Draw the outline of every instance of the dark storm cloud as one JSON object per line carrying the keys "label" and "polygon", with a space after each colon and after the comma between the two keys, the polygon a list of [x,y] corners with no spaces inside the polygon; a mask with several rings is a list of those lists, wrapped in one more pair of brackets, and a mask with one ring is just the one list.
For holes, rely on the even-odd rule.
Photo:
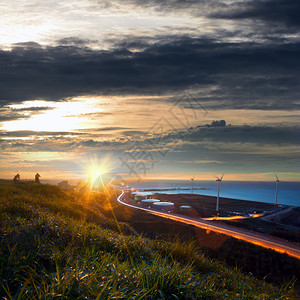
{"label": "dark storm cloud", "polygon": [[[161,13],[167,13],[179,11],[181,13],[183,12],[195,16],[202,16],[207,14],[217,9],[226,8],[225,4],[218,0],[170,0],[166,1],[158,0],[121,0],[123,1],[114,0],[113,2],[117,3],[120,5],[133,5],[136,7],[144,8],[148,11],[151,9],[156,12]],[[101,5],[103,1],[96,1]]]}
{"label": "dark storm cloud", "polygon": [[0,122],[11,121],[20,119],[24,119],[24,115],[14,112],[7,112],[6,110],[0,109]]}
{"label": "dark storm cloud", "polygon": [[183,140],[187,141],[198,142],[205,141],[209,141],[224,143],[254,143],[262,145],[300,145],[299,132],[300,128],[296,126],[294,127],[256,126],[214,126],[215,120],[211,125],[201,126],[196,127],[191,129],[185,133],[181,133]]}
{"label": "dark storm cloud", "polygon": [[[169,146],[164,159],[175,161],[177,164],[181,162],[185,163],[189,162],[193,164],[188,168],[194,168],[198,164],[215,161],[222,162],[221,166],[214,165],[216,169],[227,168],[224,164],[237,167],[245,168],[246,164],[248,172],[253,167],[253,171],[257,171],[261,166],[266,169],[273,168],[283,163],[291,169],[296,169],[299,164],[299,147],[300,141],[298,137],[299,127],[244,126],[238,126],[226,125],[221,121],[215,121],[211,124],[207,125],[203,125],[183,131],[166,135],[160,138],[160,144],[156,144],[157,148]],[[167,144],[168,140],[178,142],[174,145],[171,143]],[[153,152],[156,158],[157,152]],[[149,145],[145,139],[144,143]],[[217,124],[223,126],[213,126]],[[163,156],[159,156],[161,160]],[[233,172],[230,168],[229,172]]]}
{"label": "dark storm cloud", "polygon": [[96,42],[88,39],[82,39],[75,37],[66,37],[68,38],[64,38],[57,41],[58,46],[59,45],[76,46],[84,46],[90,43]]}
{"label": "dark storm cloud", "polygon": [[137,6],[140,6],[148,9],[152,8],[157,11],[170,12],[175,10],[184,11],[192,15],[234,20],[241,19],[259,19],[266,22],[277,23],[282,24],[288,27],[293,27],[300,28],[300,2],[297,0],[263,0],[241,1],[233,1],[227,4],[219,0],[174,0],[170,1],[152,0],[135,0],[133,1],[125,1],[125,3],[133,3]]}
{"label": "dark storm cloud", "polygon": [[[180,132],[166,133],[157,137],[149,137],[146,135],[119,138],[105,141],[97,141],[92,138],[88,139],[84,139],[84,137],[68,137],[62,132],[42,140],[36,140],[34,144],[30,141],[25,141],[19,140],[13,141],[0,139],[0,148],[4,151],[37,152],[49,152],[53,151],[64,152],[77,151],[81,152],[87,150],[90,152],[109,151],[121,157],[128,159],[136,158],[141,159],[141,155],[147,154],[147,159],[151,158],[162,160],[177,158],[175,159],[183,161],[196,160],[214,160],[224,162],[230,162],[241,163],[236,157],[243,158],[244,161],[250,159],[251,161],[257,159],[261,161],[267,156],[269,160],[283,158],[297,160],[299,153],[298,149],[300,142],[298,135],[300,127],[243,126],[226,125],[220,120],[208,125],[203,125],[185,130]],[[31,132],[16,132],[10,134],[10,136],[21,137],[31,136]],[[163,157],[161,152],[165,153]]]}
{"label": "dark storm cloud", "polygon": [[[0,148],[4,151],[34,152],[66,152],[81,151],[88,150],[90,154],[92,151],[107,150],[112,152],[117,151],[123,151],[127,150],[130,146],[131,140],[127,138],[121,138],[113,140],[107,141],[98,141],[91,139],[87,139],[79,138],[75,136],[69,137],[63,135],[54,135],[41,140],[35,140],[33,144],[32,141],[16,140],[13,141],[9,140],[0,140]],[[19,137],[17,133],[16,136],[21,138],[27,136],[19,133]]]}
{"label": "dark storm cloud", "polygon": [[228,5],[228,9],[213,14],[212,17],[220,18],[233,19],[258,19],[275,24],[277,23],[282,24],[288,27],[293,27],[300,28],[300,4],[299,0],[273,0],[261,1],[255,0],[253,1],[248,1],[240,2],[232,7],[232,5]]}
{"label": "dark storm cloud", "polygon": [[223,6],[219,1],[213,0],[173,0],[169,1],[153,0],[148,1],[146,0],[134,0],[135,5],[141,6],[147,8],[154,8],[157,10],[171,11],[178,10],[187,10],[194,13],[196,12],[203,11],[201,12],[208,10],[208,9],[212,9],[216,6],[221,7],[219,6]]}
{"label": "dark storm cloud", "polygon": [[225,127],[226,125],[226,121],[224,120],[220,120],[218,121],[212,121],[211,124],[208,124],[207,127]]}
{"label": "dark storm cloud", "polygon": [[[287,74],[286,70],[283,68],[281,74],[280,72],[268,75],[266,71],[264,75],[252,71],[249,75],[245,74],[228,74],[225,76],[218,76],[217,80],[220,87],[207,92],[199,93],[198,98],[204,104],[209,106],[213,109],[224,109],[228,108],[241,109],[286,110],[299,109],[299,102],[298,100],[300,96],[299,81],[297,71],[291,75]],[[209,102],[213,100],[217,101],[214,104]]]}
{"label": "dark storm cloud", "polygon": [[[29,119],[32,115],[37,114],[46,110],[51,110],[54,108],[48,107],[34,107],[22,108],[18,108],[2,107],[4,108],[0,108],[0,122],[11,121],[23,119]],[[24,114],[24,113],[28,113],[29,114]]]}
{"label": "dark storm cloud", "polygon": [[84,47],[71,46],[41,47],[34,45],[17,46],[10,51],[0,51],[0,80],[1,84],[0,101],[1,105],[35,99],[45,99],[57,101],[69,97],[87,94],[133,93],[142,94],[152,94],[172,92],[186,89],[196,84],[205,87],[214,87],[213,92],[206,98],[201,96],[205,102],[220,98],[229,103],[229,107],[252,106],[259,107],[263,109],[273,109],[282,108],[283,102],[285,109],[294,109],[299,98],[300,74],[300,44],[268,45],[259,45],[252,43],[222,43],[207,39],[195,39],[179,37],[177,40],[149,45],[140,52],[132,52],[125,47],[108,51],[99,51]]}

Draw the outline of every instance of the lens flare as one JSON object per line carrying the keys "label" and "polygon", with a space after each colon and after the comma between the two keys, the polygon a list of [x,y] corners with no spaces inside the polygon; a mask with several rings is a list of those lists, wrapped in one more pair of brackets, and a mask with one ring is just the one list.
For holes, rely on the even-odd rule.
{"label": "lens flare", "polygon": [[90,158],[90,162],[86,168],[86,172],[88,177],[89,183],[91,189],[95,189],[104,188],[111,180],[111,176],[110,174],[112,170],[111,163],[108,155],[105,157],[101,159],[97,158]]}

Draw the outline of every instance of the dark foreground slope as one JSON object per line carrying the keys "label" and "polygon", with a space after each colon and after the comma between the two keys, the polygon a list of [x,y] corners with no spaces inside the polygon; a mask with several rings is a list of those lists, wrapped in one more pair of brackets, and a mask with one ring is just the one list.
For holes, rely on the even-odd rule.
{"label": "dark foreground slope", "polygon": [[[245,275],[235,269],[229,268],[206,257],[193,242],[170,242],[159,239],[141,238],[128,224],[116,222],[114,218],[107,218],[101,213],[87,190],[82,190],[79,195],[67,195],[55,186],[27,183],[13,184],[3,181],[0,185],[0,296],[4,299],[217,299],[293,299],[293,290],[289,286],[275,287],[250,275]],[[110,196],[100,195],[103,210],[108,211],[111,205],[109,198],[115,196],[112,190]]]}

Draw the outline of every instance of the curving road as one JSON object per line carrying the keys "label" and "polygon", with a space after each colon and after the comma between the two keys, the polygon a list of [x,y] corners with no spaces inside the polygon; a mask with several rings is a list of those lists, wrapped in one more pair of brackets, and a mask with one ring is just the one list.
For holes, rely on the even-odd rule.
{"label": "curving road", "polygon": [[136,209],[142,210],[154,215],[181,222],[186,224],[193,225],[197,227],[209,230],[227,235],[242,240],[283,253],[285,253],[296,258],[300,259],[300,245],[296,243],[288,242],[284,240],[266,235],[237,228],[222,224],[216,224],[212,222],[201,219],[197,219],[190,217],[168,212],[164,212],[138,207],[134,205],[127,203],[123,200],[125,194],[126,194],[123,190],[122,193],[117,197],[117,201],[121,204],[131,208]]}

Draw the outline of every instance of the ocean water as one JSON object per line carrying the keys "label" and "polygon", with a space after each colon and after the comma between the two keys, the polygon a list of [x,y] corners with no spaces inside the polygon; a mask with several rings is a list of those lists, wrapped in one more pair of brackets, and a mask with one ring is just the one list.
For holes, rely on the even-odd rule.
{"label": "ocean water", "polygon": [[[275,182],[257,182],[235,181],[228,181],[224,180],[220,185],[220,197],[232,198],[237,199],[271,203],[275,203],[275,189],[276,185]],[[191,193],[191,181],[171,181],[167,180],[165,181],[159,180],[161,181],[145,181],[136,183],[132,181],[129,185],[137,189],[174,189],[169,191],[159,191],[159,190],[148,192],[141,192],[145,195],[150,195],[156,192],[173,194],[182,193]],[[279,182],[278,191],[278,198],[277,203],[280,204],[296,206],[300,206],[300,182]],[[197,194],[213,196],[217,195],[217,181],[198,181],[194,180],[194,194]],[[178,188],[183,188],[189,190],[178,190]]]}

